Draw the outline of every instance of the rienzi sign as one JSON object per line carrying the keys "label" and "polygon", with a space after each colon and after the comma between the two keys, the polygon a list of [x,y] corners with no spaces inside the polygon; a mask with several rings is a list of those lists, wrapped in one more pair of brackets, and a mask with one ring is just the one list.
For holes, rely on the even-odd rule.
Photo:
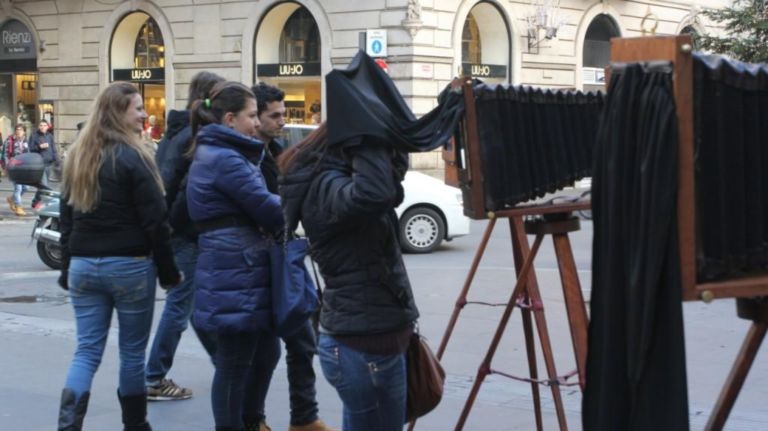
{"label": "rienzi sign", "polygon": [[25,25],[19,21],[15,20],[9,20],[0,27],[0,45],[3,49],[0,49],[0,59],[16,59],[35,58],[36,56],[33,35]]}
{"label": "rienzi sign", "polygon": [[164,68],[137,68],[133,69],[113,69],[113,81],[119,81],[144,82],[160,82],[164,81]]}

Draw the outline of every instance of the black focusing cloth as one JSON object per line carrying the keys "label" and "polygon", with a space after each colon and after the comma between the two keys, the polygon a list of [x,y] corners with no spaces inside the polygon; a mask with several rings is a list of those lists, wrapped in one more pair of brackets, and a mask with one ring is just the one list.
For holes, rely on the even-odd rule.
{"label": "black focusing cloth", "polygon": [[432,150],[447,143],[464,111],[463,99],[460,92],[445,90],[439,97],[437,107],[417,120],[408,107],[389,76],[363,51],[359,51],[346,70],[335,69],[326,75],[328,139],[330,145],[344,143],[358,137],[372,138],[381,142],[386,142],[401,151],[415,152]]}
{"label": "black focusing cloth", "polygon": [[695,179],[696,187],[697,277],[700,282],[736,277],[768,269],[768,169],[764,169],[768,158],[768,65],[747,64],[720,56],[694,54]]}
{"label": "black focusing cloth", "polygon": [[529,87],[478,84],[473,89],[476,100],[476,108],[484,181],[487,210],[500,210],[556,191],[591,173],[593,144],[603,100],[602,94],[534,89]]}
{"label": "black focusing cloth", "polygon": [[596,139],[592,189],[592,209],[594,220],[592,291],[586,381],[582,410],[583,429],[587,431],[604,431],[689,430],[688,408],[676,211],[678,135],[670,64],[634,65],[614,67]]}

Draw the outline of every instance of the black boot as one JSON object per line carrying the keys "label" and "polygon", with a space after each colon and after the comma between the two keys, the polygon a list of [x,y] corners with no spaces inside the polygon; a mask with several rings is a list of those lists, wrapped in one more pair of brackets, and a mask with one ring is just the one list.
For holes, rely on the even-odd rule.
{"label": "black boot", "polygon": [[66,388],[62,390],[59,416],[58,431],[81,431],[83,422],[87,409],[89,398],[89,392],[85,392],[78,399],[73,391]]}
{"label": "black boot", "polygon": [[146,393],[142,394],[127,396],[121,396],[118,390],[118,398],[119,398],[122,410],[122,419],[124,426],[124,431],[153,431],[146,419],[147,409],[147,398]]}

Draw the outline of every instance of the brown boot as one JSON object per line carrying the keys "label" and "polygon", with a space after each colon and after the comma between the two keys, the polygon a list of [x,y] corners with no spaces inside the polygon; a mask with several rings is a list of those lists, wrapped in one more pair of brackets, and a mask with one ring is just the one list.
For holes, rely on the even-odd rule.
{"label": "brown boot", "polygon": [[13,199],[13,197],[9,196],[6,199],[7,202],[11,210],[11,211],[15,212],[15,211],[17,207]]}
{"label": "brown boot", "polygon": [[335,429],[329,427],[321,420],[319,419],[311,423],[304,425],[290,425],[289,431],[339,431]]}
{"label": "brown boot", "polygon": [[13,210],[16,216],[26,216],[27,214],[21,206],[15,206]]}

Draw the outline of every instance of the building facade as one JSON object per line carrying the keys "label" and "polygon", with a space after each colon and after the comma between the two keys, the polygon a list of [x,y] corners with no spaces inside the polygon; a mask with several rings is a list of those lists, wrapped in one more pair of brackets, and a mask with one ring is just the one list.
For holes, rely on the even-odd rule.
{"label": "building facade", "polygon": [[[289,122],[308,123],[320,121],[327,95],[322,77],[335,67],[344,67],[362,46],[379,53],[403,96],[417,116],[435,107],[437,94],[459,73],[469,73],[485,81],[559,88],[598,89],[603,86],[603,69],[608,61],[609,38],[616,36],[633,37],[654,29],[657,35],[707,31],[699,10],[723,6],[725,0],[677,0],[645,2],[621,0],[372,0],[361,2],[335,0],[0,0],[0,132],[6,137],[18,121],[33,124],[44,118],[53,124],[57,142],[72,142],[78,122],[83,121],[99,89],[116,80],[132,81],[141,89],[148,112],[155,116],[162,131],[167,110],[184,108],[187,85],[194,74],[204,69],[247,84],[263,80],[285,89]],[[438,153],[422,155],[413,159],[415,167],[435,167],[440,163]]]}

